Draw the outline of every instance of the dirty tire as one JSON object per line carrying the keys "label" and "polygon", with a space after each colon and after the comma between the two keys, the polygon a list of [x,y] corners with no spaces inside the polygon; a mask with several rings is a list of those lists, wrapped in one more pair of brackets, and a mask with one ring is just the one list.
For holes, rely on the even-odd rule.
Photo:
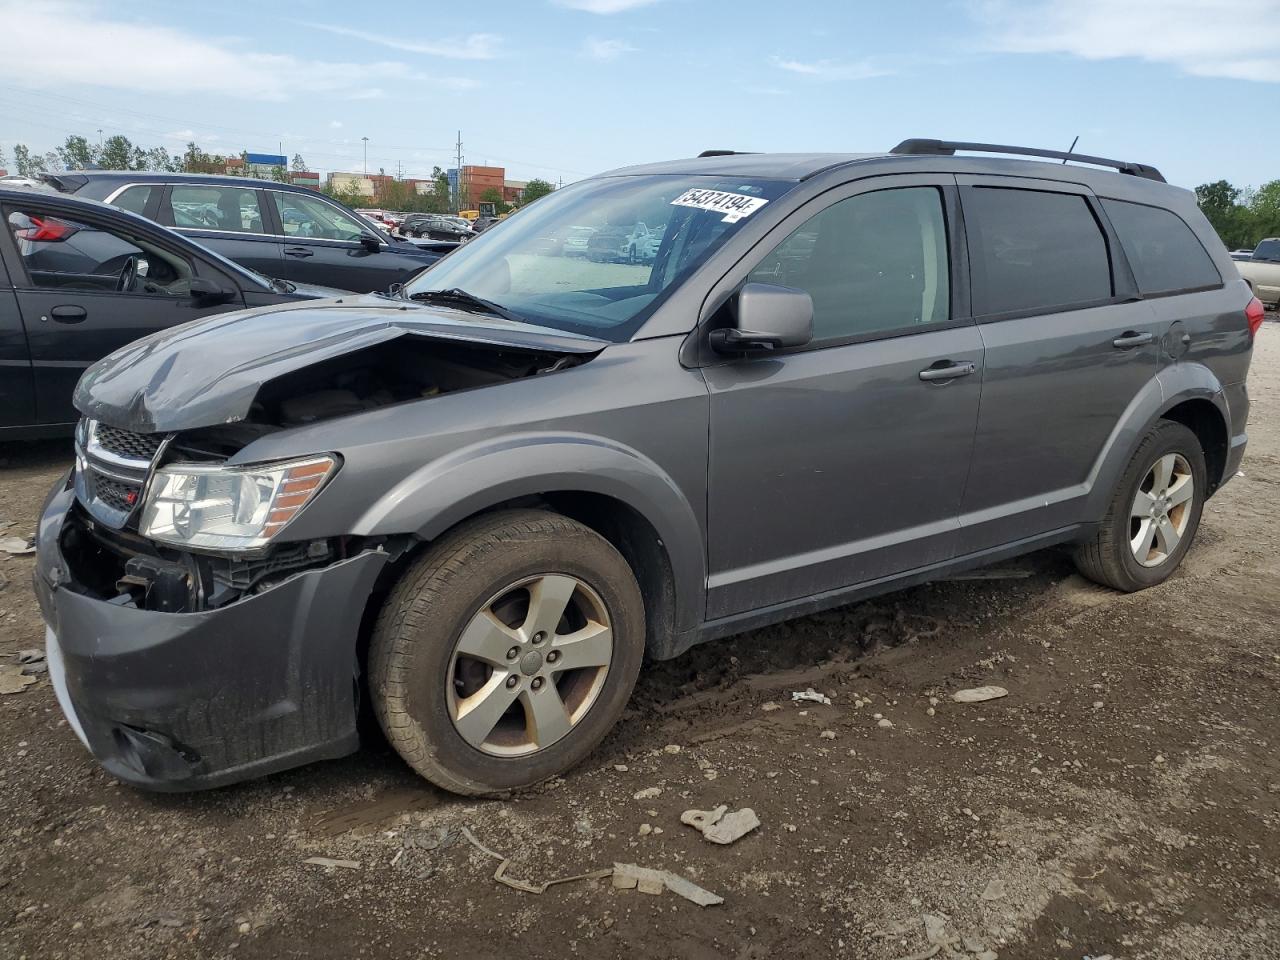
{"label": "dirty tire", "polygon": [[[1208,486],[1207,472],[1203,450],[1197,437],[1188,427],[1176,422],[1160,419],[1142,439],[1117,487],[1106,514],[1092,538],[1078,547],[1073,558],[1081,574],[1093,581],[1126,592],[1133,592],[1163,583],[1176,569],[1195,538]],[[1144,566],[1138,562],[1130,545],[1130,519],[1131,507],[1142,482],[1155,462],[1168,454],[1179,454],[1191,466],[1194,491],[1185,528],[1177,546],[1164,561],[1155,566]]]}
{"label": "dirty tire", "polygon": [[[645,615],[641,592],[629,565],[611,544],[587,527],[561,515],[542,510],[524,509],[496,512],[467,521],[435,543],[406,570],[386,600],[375,625],[369,652],[369,685],[375,714],[390,743],[416,772],[446,790],[465,795],[503,794],[533,785],[575,766],[600,743],[621,715],[633,689],[644,655]],[[488,600],[508,585],[539,574],[567,574],[589,585],[605,604],[613,632],[613,651],[607,674],[594,703],[563,738],[536,752],[518,757],[496,757],[471,746],[457,730],[449,713],[448,690],[450,666],[461,632]]]}

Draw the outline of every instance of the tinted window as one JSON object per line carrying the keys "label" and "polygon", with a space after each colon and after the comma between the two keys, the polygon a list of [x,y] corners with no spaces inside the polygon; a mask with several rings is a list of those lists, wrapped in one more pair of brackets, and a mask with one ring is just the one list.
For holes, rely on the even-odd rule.
{"label": "tinted window", "polygon": [[1172,212],[1160,208],[1114,200],[1102,200],[1103,206],[1127,255],[1140,291],[1144,294],[1156,294],[1221,285],[1221,277],[1208,254],[1185,222]]}
{"label": "tinted window", "polygon": [[93,224],[50,215],[37,208],[8,211],[7,222],[32,287],[71,291],[111,292],[168,296],[189,296],[190,266],[184,261],[142,239],[103,229]]}
{"label": "tinted window", "polygon": [[1255,259],[1264,260],[1280,260],[1280,240],[1274,239],[1267,239],[1258,244],[1253,253]]}
{"label": "tinted window", "polygon": [[777,284],[808,291],[814,302],[814,341],[835,340],[878,332],[905,329],[948,320],[950,289],[945,222],[939,190],[924,187],[879,191],[842,200],[816,215],[783,240],[749,275],[751,281]]}
{"label": "tinted window", "polygon": [[158,188],[148,185],[130,186],[112,200],[112,205],[137,214],[142,215],[151,197],[153,190]]}
{"label": "tinted window", "polygon": [[262,217],[257,191],[251,188],[196,185],[174,185],[169,193],[174,227],[256,233],[264,233]]}
{"label": "tinted window", "polygon": [[320,199],[292,193],[273,192],[271,194],[278,211],[285,235],[290,237],[355,241],[366,231],[359,222],[336,207]]}
{"label": "tinted window", "polygon": [[974,285],[973,304],[976,315],[1041,310],[1107,299],[1113,295],[1110,267],[1105,238],[1085,199],[1077,195],[1013,189],[976,187],[966,191],[964,213]]}

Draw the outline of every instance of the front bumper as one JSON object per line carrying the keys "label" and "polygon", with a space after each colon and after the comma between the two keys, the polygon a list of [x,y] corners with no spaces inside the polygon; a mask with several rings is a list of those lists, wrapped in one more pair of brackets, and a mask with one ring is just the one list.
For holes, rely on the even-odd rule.
{"label": "front bumper", "polygon": [[72,580],[59,543],[74,497],[73,490],[62,488],[48,499],[39,525],[35,587],[47,625],[51,672],[59,701],[71,725],[106,770],[123,781],[152,790],[181,791],[219,786],[318,760],[343,756],[357,749],[357,635],[375,580],[389,557],[382,551],[369,551],[323,568],[298,573],[278,584],[216,610],[194,613],[168,613],[137,609],[86,595]]}

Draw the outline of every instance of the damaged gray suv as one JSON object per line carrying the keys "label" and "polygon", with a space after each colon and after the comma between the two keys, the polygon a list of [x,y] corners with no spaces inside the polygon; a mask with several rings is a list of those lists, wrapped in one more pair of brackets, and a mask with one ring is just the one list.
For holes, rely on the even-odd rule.
{"label": "damaged gray suv", "polygon": [[[213,786],[355,751],[364,697],[404,761],[435,784],[466,795],[508,792],[565,771],[597,746],[622,714],[644,659],[675,657],[691,645],[1055,544],[1072,544],[1085,575],[1127,592],[1165,581],[1191,546],[1205,501],[1235,473],[1246,445],[1246,375],[1262,312],[1190,194],[1143,165],[1072,155],[1078,166],[976,154],[1065,155],[1013,147],[914,140],[873,155],[727,154],[618,170],[558,190],[424,272],[396,293],[276,306],[206,318],[138,341],[93,366],[79,383],[75,469],[50,493],[39,528],[36,586],[48,627],[49,670],[70,725],[109,772],[131,784],[169,791]],[[566,237],[627,229],[641,222],[657,240],[653,258],[604,263],[565,254]]]}

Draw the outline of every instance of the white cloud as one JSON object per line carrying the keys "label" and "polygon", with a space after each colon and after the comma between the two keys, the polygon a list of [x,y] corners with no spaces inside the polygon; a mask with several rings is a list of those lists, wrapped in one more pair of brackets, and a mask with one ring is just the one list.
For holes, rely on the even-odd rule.
{"label": "white cloud", "polygon": [[623,40],[589,38],[584,41],[582,52],[587,58],[599,61],[611,61],[627,53],[636,52],[636,48]]}
{"label": "white cloud", "polygon": [[[360,63],[307,60],[289,54],[261,53],[243,48],[243,41],[213,39],[171,28],[109,18],[95,3],[72,0],[46,0],[39,4],[0,0],[0,22],[5,25],[5,54],[0,59],[0,82],[34,89],[83,85],[149,93],[161,90],[169,94],[213,94],[247,100],[282,101],[321,94],[337,97],[367,96],[378,82],[420,81],[461,88],[474,84],[469,79],[428,77],[403,63],[383,61]],[[49,38],[57,38],[58,69],[50,70],[48,55]]]}
{"label": "white cloud", "polygon": [[867,60],[852,62],[823,59],[812,61],[802,61],[772,56],[769,61],[774,67],[792,73],[823,80],[856,80],[888,75],[892,72]]}
{"label": "white cloud", "polygon": [[555,5],[600,15],[611,15],[650,5],[660,0],[552,0]]}
{"label": "white cloud", "polygon": [[161,134],[162,138],[185,143],[194,141],[201,143],[213,143],[219,141],[220,137],[215,134],[198,132],[192,129],[188,128],[180,130],[171,131]]}
{"label": "white cloud", "polygon": [[995,51],[1021,53],[1063,53],[1091,60],[1130,58],[1170,65],[1190,75],[1280,83],[1280,0],[1126,0],[1124,4],[1103,0],[979,0],[971,5],[974,17],[986,28],[985,47]]}
{"label": "white cloud", "polygon": [[462,60],[483,60],[494,59],[500,55],[503,39],[497,35],[486,33],[475,33],[462,38],[450,38],[431,41],[406,39],[400,36],[391,36],[335,25],[315,23],[303,23],[305,25],[337,35],[356,39],[397,50]]}
{"label": "white cloud", "polygon": [[330,128],[335,130],[342,128],[343,124],[341,121],[335,120],[331,120],[329,124]]}

